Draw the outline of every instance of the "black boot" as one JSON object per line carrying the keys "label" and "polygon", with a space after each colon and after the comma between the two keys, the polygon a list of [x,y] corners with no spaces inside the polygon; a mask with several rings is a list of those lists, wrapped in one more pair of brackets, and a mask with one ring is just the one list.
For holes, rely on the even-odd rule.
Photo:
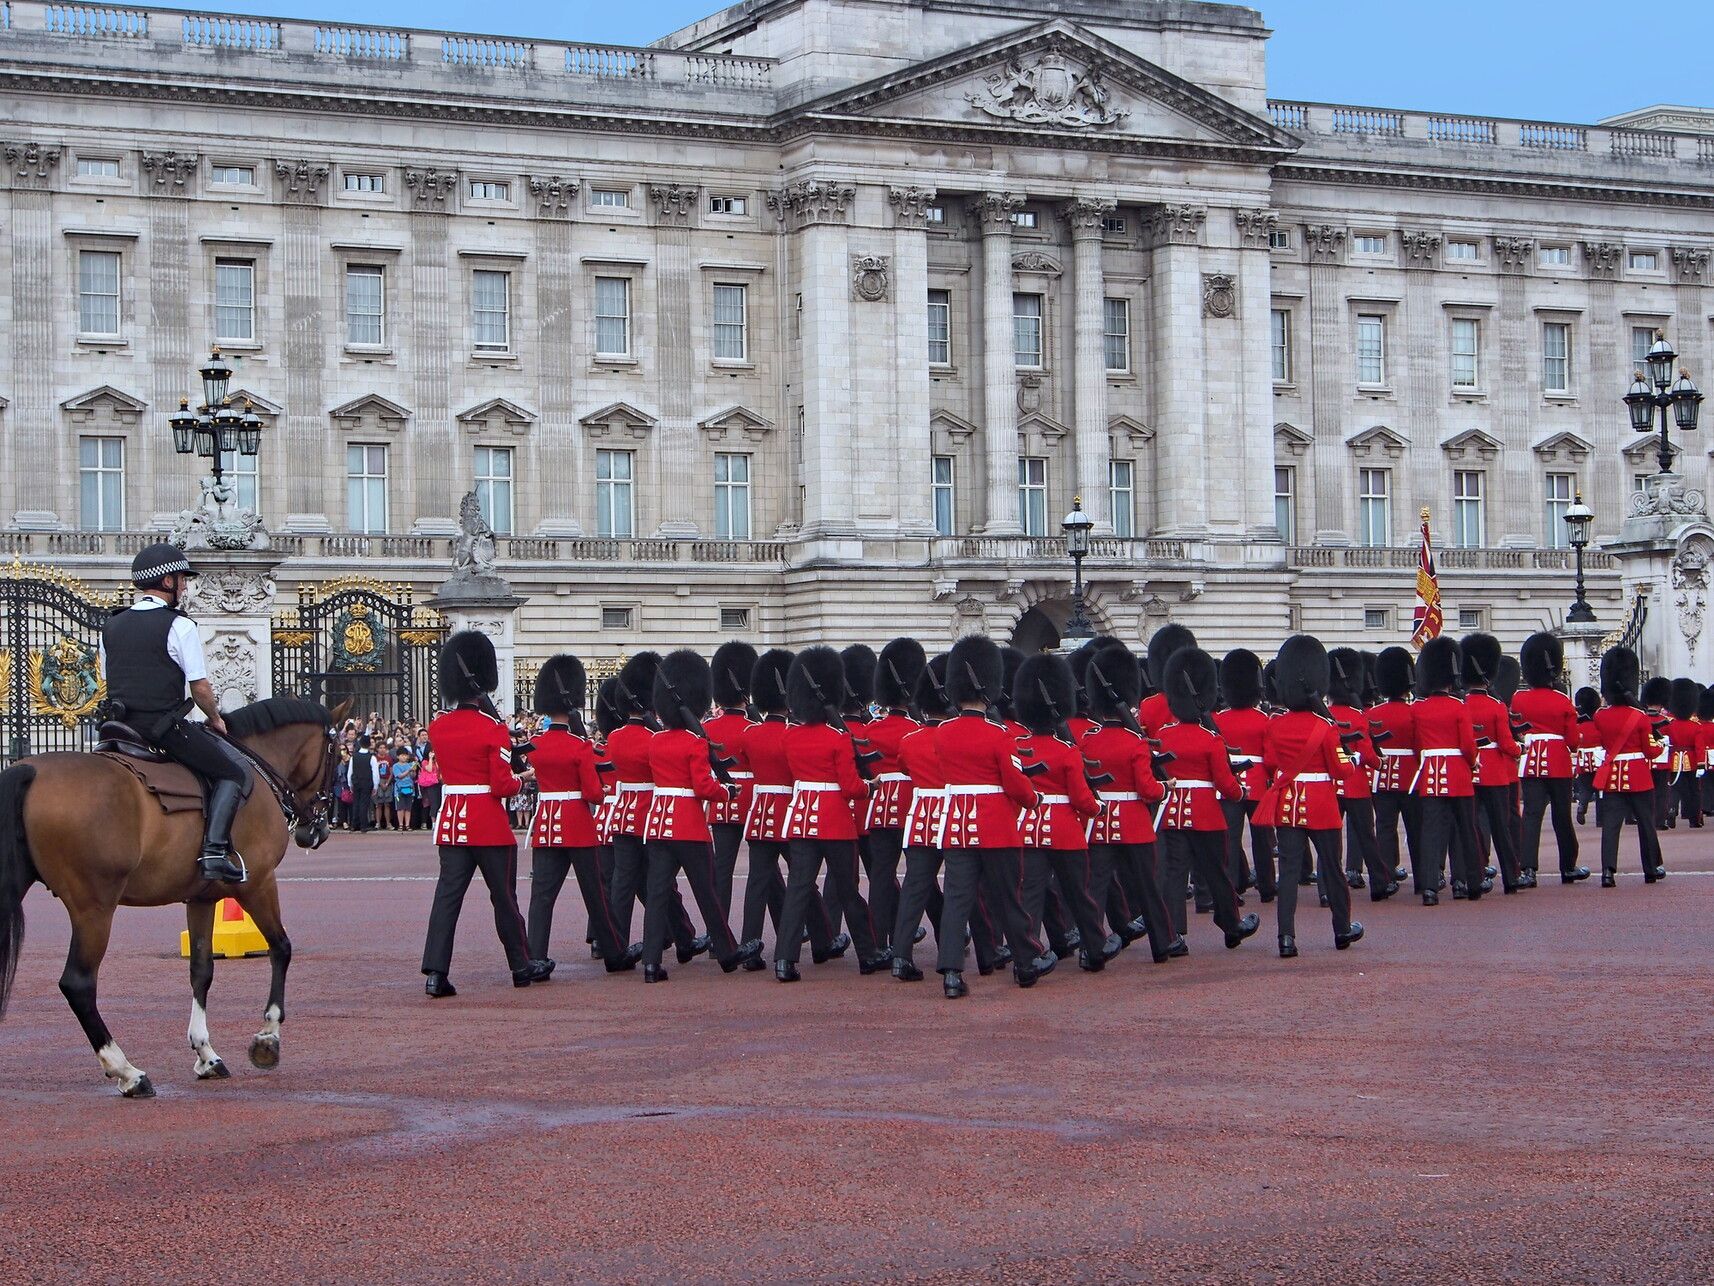
{"label": "black boot", "polygon": [[785,960],[775,960],[775,972],[777,981],[785,983],[799,982],[801,975],[796,963]]}
{"label": "black boot", "polygon": [[1299,954],[1294,935],[1284,935],[1279,938],[1279,954],[1282,959],[1296,958]]}
{"label": "black boot", "polygon": [[748,968],[752,962],[759,962],[764,948],[762,939],[753,939],[739,945],[737,950],[730,956],[719,961],[722,971],[728,974],[734,972],[741,966]]}
{"label": "black boot", "polygon": [[431,998],[438,998],[451,997],[458,994],[445,973],[431,972],[426,975],[424,988],[425,994]]}
{"label": "black boot", "polygon": [[643,982],[650,984],[667,981],[670,977],[664,966],[659,964],[645,964],[643,970]]}
{"label": "black boot", "polygon": [[202,878],[213,882],[239,884],[245,882],[247,875],[242,865],[233,862],[230,835],[236,813],[243,800],[243,786],[240,782],[221,780],[214,783],[211,790],[205,819],[205,837],[198,863]]}
{"label": "black boot", "polygon": [[1335,948],[1342,951],[1347,949],[1354,943],[1362,939],[1364,935],[1364,927],[1360,922],[1352,920],[1346,933],[1335,933]]}
{"label": "black boot", "polygon": [[620,955],[606,961],[605,966],[607,972],[614,973],[629,971],[635,968],[642,958],[642,949],[640,944],[635,944],[628,948]]}
{"label": "black boot", "polygon": [[1580,866],[1561,871],[1561,878],[1562,884],[1573,884],[1589,878],[1591,873],[1588,867]]}
{"label": "black boot", "polygon": [[898,956],[892,961],[891,973],[896,980],[908,982],[920,981],[924,977],[922,970],[911,961]]}
{"label": "black boot", "polygon": [[1608,870],[1603,870],[1601,876],[1601,887],[1606,888],[1612,888],[1616,887],[1616,873]]}
{"label": "black boot", "polygon": [[692,960],[710,950],[710,937],[705,934],[693,938],[688,949],[677,949],[677,959],[680,964],[688,965]]}
{"label": "black boot", "polygon": [[1237,931],[1225,933],[1225,944],[1228,949],[1235,949],[1247,938],[1257,932],[1259,925],[1259,916],[1255,913],[1250,913],[1239,919]]}
{"label": "black boot", "polygon": [[964,997],[968,995],[968,988],[963,978],[962,970],[948,970],[943,972],[943,988],[946,999],[955,999]]}

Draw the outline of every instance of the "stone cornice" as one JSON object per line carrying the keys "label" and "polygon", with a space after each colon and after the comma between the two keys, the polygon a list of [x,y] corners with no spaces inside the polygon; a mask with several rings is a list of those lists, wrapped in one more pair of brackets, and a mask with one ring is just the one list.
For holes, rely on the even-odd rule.
{"label": "stone cornice", "polygon": [[1559,202],[1576,201],[1705,209],[1714,209],[1714,192],[1599,184],[1569,180],[1537,179],[1514,175],[1489,177],[1479,174],[1384,169],[1376,167],[1349,168],[1341,166],[1308,164],[1295,160],[1279,164],[1274,170],[1276,180],[1369,187],[1385,187],[1544,199]]}
{"label": "stone cornice", "polygon": [[27,142],[25,143],[6,143],[0,153],[4,158],[12,188],[45,190],[50,187],[53,170],[59,165],[62,154],[61,146]]}

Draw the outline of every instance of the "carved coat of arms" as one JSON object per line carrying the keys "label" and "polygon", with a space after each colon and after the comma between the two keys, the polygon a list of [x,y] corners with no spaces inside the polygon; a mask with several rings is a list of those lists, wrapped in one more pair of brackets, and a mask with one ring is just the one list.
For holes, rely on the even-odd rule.
{"label": "carved coat of arms", "polygon": [[1003,69],[985,77],[982,90],[964,95],[968,103],[983,114],[1023,124],[1059,126],[1078,130],[1113,125],[1130,114],[1112,107],[1109,93],[1096,66],[1080,71],[1061,53],[1050,50],[1027,67],[1019,57],[1011,58]]}
{"label": "carved coat of arms", "polygon": [[66,727],[73,727],[80,718],[90,715],[105,698],[105,685],[99,677],[96,648],[63,635],[46,649],[29,653],[29,685],[32,713],[59,718]]}

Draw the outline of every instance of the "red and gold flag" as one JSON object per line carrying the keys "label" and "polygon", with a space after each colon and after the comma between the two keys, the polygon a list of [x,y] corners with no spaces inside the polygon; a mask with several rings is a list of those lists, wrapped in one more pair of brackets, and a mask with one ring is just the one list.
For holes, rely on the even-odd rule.
{"label": "red and gold flag", "polygon": [[1427,641],[1438,636],[1442,632],[1443,618],[1437,575],[1432,552],[1428,507],[1421,510],[1421,538],[1419,560],[1416,579],[1416,603],[1413,614],[1412,646],[1420,650]]}

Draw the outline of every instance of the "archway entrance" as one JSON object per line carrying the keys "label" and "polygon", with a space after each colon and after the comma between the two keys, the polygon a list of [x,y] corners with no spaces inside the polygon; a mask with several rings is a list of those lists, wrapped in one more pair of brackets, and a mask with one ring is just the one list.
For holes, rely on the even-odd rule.
{"label": "archway entrance", "polygon": [[1031,608],[1020,618],[1013,630],[1011,644],[1027,655],[1057,648],[1061,640],[1060,626],[1045,608],[1048,604],[1042,604]]}

